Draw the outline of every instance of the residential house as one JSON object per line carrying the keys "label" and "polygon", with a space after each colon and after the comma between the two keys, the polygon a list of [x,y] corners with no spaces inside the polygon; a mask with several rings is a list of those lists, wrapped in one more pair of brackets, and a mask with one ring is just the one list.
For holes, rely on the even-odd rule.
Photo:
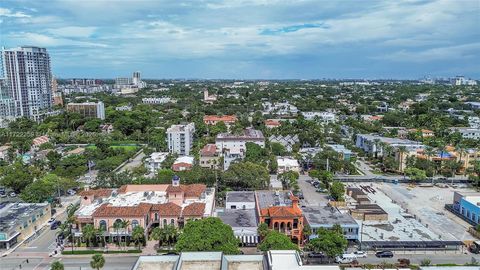
{"label": "residential house", "polygon": [[214,169],[218,168],[221,165],[219,164],[220,160],[219,154],[217,151],[216,145],[214,144],[206,144],[200,151],[199,163],[200,167]]}
{"label": "residential house", "polygon": [[180,156],[182,157],[178,157],[174,162],[172,166],[172,170],[175,171],[182,171],[189,170],[193,167],[194,163],[194,157],[192,156]]}
{"label": "residential house", "polygon": [[146,159],[145,160],[145,166],[149,171],[150,173],[154,173],[159,170],[162,169],[162,164],[165,160],[169,154],[170,153],[160,152],[154,152],[150,154],[150,156]]}
{"label": "residential house", "polygon": [[269,138],[269,140],[272,144],[272,142],[282,144],[280,145],[284,146],[285,150],[291,153],[295,144],[299,144],[300,141],[299,140],[298,135],[288,135],[284,136],[280,135],[271,135]]}
{"label": "residential house", "polygon": [[238,119],[237,118],[235,115],[226,115],[222,116],[212,115],[205,115],[203,118],[204,123],[207,125],[215,125],[220,122],[223,122],[227,127],[234,124]]}
{"label": "residential house", "polygon": [[50,142],[50,138],[48,136],[44,135],[45,136],[40,136],[33,139],[32,146],[32,151],[38,151],[40,148],[40,146],[46,143]]}
{"label": "residential house", "polygon": [[276,157],[278,168],[277,170],[278,174],[279,174],[291,171],[296,172],[300,172],[300,166],[297,160],[290,157]]}
{"label": "residential house", "polygon": [[338,153],[341,159],[349,161],[353,154],[353,152],[345,147],[345,146],[337,144],[327,144],[326,146],[328,147],[337,153]]}
{"label": "residential house", "polygon": [[232,162],[240,161],[244,159],[245,158],[246,150],[239,147],[233,147],[231,148],[225,148],[223,154],[223,170],[228,170]]}
{"label": "residential house", "polygon": [[268,119],[264,121],[264,123],[265,127],[269,129],[276,128],[281,126],[281,122],[279,120],[273,119]]}

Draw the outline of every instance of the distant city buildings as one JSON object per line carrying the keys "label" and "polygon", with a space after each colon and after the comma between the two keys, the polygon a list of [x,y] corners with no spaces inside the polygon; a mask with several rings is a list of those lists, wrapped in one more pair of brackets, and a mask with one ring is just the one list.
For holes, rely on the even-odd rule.
{"label": "distant city buildings", "polygon": [[193,145],[193,140],[195,129],[194,123],[190,123],[185,125],[173,125],[167,129],[167,136],[168,148],[170,153],[175,153],[179,155],[189,155]]}
{"label": "distant city buildings", "polygon": [[215,95],[209,95],[209,91],[207,89],[203,91],[204,96],[203,99],[204,102],[209,104],[213,104],[217,99],[217,96]]}
{"label": "distant city buildings", "polygon": [[45,48],[25,46],[11,49],[2,49],[2,67],[3,74],[1,74],[5,79],[4,84],[1,88],[0,95],[1,100],[0,105],[4,109],[0,109],[2,114],[8,113],[10,117],[25,117],[33,119],[35,121],[40,121],[52,110],[53,106],[52,79],[49,54]]}
{"label": "distant city buildings", "polygon": [[456,77],[452,79],[452,85],[459,86],[466,85],[473,86],[477,85],[477,81],[476,80],[468,79],[463,76],[456,76]]}
{"label": "distant city buildings", "polygon": [[148,85],[143,81],[141,80],[141,76],[140,72],[136,71],[137,72],[133,72],[133,76],[131,78],[125,77],[120,77],[115,79],[115,88],[120,89],[121,94],[129,94],[137,92],[138,90],[146,87]]}
{"label": "distant city buildings", "polygon": [[104,103],[100,101],[99,102],[95,102],[73,103],[68,103],[66,106],[66,110],[69,112],[77,113],[87,118],[96,118],[104,120],[105,118],[105,110]]}

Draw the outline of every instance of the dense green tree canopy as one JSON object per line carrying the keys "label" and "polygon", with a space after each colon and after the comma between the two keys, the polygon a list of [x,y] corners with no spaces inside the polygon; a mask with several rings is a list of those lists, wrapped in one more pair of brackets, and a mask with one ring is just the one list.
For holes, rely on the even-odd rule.
{"label": "dense green tree canopy", "polygon": [[234,235],[231,227],[223,223],[219,218],[210,217],[208,218],[192,221],[188,221],[182,233],[178,239],[176,246],[177,251],[221,251],[227,254],[238,254],[239,250],[238,246],[239,242]]}

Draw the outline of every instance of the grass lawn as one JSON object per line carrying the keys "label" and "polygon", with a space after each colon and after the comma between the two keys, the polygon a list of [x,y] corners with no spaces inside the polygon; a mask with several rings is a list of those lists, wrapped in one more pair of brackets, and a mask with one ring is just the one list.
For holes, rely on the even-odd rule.
{"label": "grass lawn", "polygon": [[[138,149],[139,147],[140,146],[132,145],[112,145],[111,148],[117,149],[121,148],[127,151],[134,151]],[[94,145],[90,145],[85,148],[89,149],[94,149],[98,148]]]}

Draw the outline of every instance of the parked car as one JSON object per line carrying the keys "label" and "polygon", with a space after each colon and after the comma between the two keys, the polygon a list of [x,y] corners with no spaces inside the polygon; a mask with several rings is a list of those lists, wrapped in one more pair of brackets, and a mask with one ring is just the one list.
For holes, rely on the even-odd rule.
{"label": "parked car", "polygon": [[358,258],[365,258],[367,257],[367,253],[364,251],[356,251],[352,253]]}
{"label": "parked car", "polygon": [[387,251],[380,251],[375,254],[377,256],[375,257],[382,258],[392,258],[394,255],[392,251],[391,251],[385,250]]}
{"label": "parked car", "polygon": [[50,226],[51,231],[52,230],[56,230],[61,224],[61,222],[56,220],[57,221],[52,222]]}
{"label": "parked car", "polygon": [[10,192],[9,196],[10,194],[10,197],[15,197],[18,195],[14,192]]}
{"label": "parked car", "polygon": [[55,218],[53,218],[49,219],[50,220],[46,223],[51,224],[53,223],[57,220]]}
{"label": "parked car", "polygon": [[72,195],[71,196],[76,194],[76,191],[72,189],[68,189],[67,192],[68,195]]}
{"label": "parked car", "polygon": [[308,255],[309,258],[321,258],[325,256],[322,252],[310,252]]}
{"label": "parked car", "polygon": [[351,254],[344,254],[340,255],[335,258],[335,262],[338,263],[350,263],[357,259],[357,257],[355,255]]}

